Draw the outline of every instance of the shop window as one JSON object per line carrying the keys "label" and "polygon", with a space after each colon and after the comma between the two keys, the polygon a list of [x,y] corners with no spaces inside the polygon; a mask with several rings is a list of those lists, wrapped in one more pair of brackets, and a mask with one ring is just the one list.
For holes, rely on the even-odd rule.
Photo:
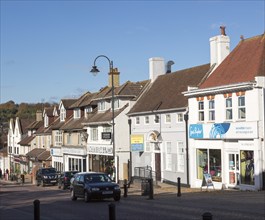
{"label": "shop window", "polygon": [[205,173],[209,173],[211,176],[213,181],[220,182],[222,181],[221,174],[222,170],[221,163],[221,150],[213,149],[197,149],[197,178],[199,179],[203,179],[203,174]]}
{"label": "shop window", "polygon": [[254,151],[240,151],[240,176],[241,184],[254,185]]}

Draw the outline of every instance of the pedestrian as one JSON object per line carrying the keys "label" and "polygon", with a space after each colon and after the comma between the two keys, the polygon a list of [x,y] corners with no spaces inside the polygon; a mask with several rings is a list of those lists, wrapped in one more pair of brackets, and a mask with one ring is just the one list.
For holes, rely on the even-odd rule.
{"label": "pedestrian", "polygon": [[2,169],[0,167],[0,179],[2,179]]}
{"label": "pedestrian", "polygon": [[10,170],[6,169],[6,180],[8,180],[9,176],[9,171]]}

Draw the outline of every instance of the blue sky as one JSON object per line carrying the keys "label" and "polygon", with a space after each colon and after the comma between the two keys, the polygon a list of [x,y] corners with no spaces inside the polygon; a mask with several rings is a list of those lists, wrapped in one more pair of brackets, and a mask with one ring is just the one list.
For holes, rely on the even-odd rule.
{"label": "blue sky", "polygon": [[63,98],[76,98],[88,91],[94,92],[107,85],[109,64],[105,58],[97,59],[97,65],[101,72],[97,76],[93,76],[90,72],[94,59],[99,55],[103,54],[111,59],[120,72],[120,82],[145,80],[149,78],[148,59],[152,57],[163,57],[165,61],[172,60],[176,63],[172,67],[172,71],[183,69],[208,63],[210,62],[209,49],[209,38],[218,35],[220,25],[226,25],[226,34],[230,37],[232,50],[238,43],[241,35],[247,38],[263,34],[265,29],[264,0],[240,1],[140,1],[61,1],[48,1],[1,0],[1,77],[0,104],[12,100],[16,103],[58,102]]}

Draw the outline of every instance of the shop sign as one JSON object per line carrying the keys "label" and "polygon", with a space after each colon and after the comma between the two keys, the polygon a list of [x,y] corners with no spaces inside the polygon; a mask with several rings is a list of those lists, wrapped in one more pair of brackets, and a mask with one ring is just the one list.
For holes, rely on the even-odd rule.
{"label": "shop sign", "polygon": [[112,156],[113,154],[113,146],[93,146],[89,145],[88,148],[88,153],[90,154],[103,155],[107,155]]}
{"label": "shop sign", "polygon": [[50,152],[52,156],[61,156],[61,148],[51,148],[51,152]]}
{"label": "shop sign", "polygon": [[101,134],[101,138],[104,140],[108,139],[107,140],[111,139],[111,135],[112,137],[111,132],[103,132]]}
{"label": "shop sign", "polygon": [[79,155],[85,155],[86,153],[84,149],[76,148],[72,147],[74,148],[62,148],[62,153],[64,154]]}
{"label": "shop sign", "polygon": [[138,151],[143,152],[144,150],[144,135],[131,135],[131,150],[134,151]]}
{"label": "shop sign", "polygon": [[258,138],[257,123],[255,122],[238,122],[236,123],[225,123],[203,124],[191,124],[189,127],[189,136],[190,138],[199,139],[222,139],[226,138],[235,139],[249,139]]}

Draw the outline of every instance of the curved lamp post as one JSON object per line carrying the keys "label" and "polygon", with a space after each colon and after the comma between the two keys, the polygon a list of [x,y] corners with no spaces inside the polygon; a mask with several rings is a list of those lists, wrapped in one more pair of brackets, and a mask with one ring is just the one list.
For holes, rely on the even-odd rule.
{"label": "curved lamp post", "polygon": [[[97,59],[100,58],[106,58],[108,60],[109,64],[109,72],[111,75],[111,91],[112,97],[111,102],[112,102],[111,106],[112,110],[112,135],[111,137],[112,141],[113,149],[114,165],[115,163],[115,140],[114,119],[114,84],[113,67],[113,61],[110,60],[107,56],[103,55],[100,55],[95,58],[94,63],[90,72],[95,76],[100,72],[97,67],[96,64]],[[115,180],[116,178],[116,165],[115,167]]]}

